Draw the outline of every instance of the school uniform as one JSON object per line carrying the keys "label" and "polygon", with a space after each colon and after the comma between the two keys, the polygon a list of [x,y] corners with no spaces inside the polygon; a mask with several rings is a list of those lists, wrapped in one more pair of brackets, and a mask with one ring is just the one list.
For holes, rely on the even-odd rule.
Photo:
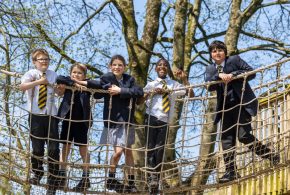
{"label": "school uniform", "polygon": [[[147,160],[148,166],[152,168],[157,167],[155,170],[156,172],[160,172],[161,168],[160,164],[162,163],[164,154],[164,145],[166,141],[166,137],[168,129],[168,124],[174,116],[175,110],[175,106],[176,98],[186,94],[186,90],[180,90],[174,91],[169,95],[169,111],[164,113],[162,104],[163,96],[162,94],[155,94],[153,97],[149,96],[146,101],[146,110],[145,125],[148,125],[148,137],[147,150],[148,148],[147,156]],[[147,84],[144,89],[144,93],[149,93],[153,90],[157,88],[163,88],[163,82],[165,81],[168,90],[179,89],[177,88],[182,88],[185,86],[169,78],[164,79],[158,78],[153,81],[148,83]]]}
{"label": "school uniform", "polygon": [[[100,77],[100,82],[94,81],[88,81],[87,87],[90,88],[102,89],[106,90],[113,85],[120,86],[121,90],[120,94],[111,97],[108,93],[95,93],[93,97],[97,99],[104,98],[103,121],[104,119],[104,129],[101,136],[100,144],[111,144],[115,146],[130,146],[134,143],[135,137],[134,127],[131,125],[135,123],[134,115],[136,99],[143,96],[143,89],[137,85],[136,86],[135,80],[133,77],[127,74],[123,74],[122,79],[118,81],[115,76],[112,72],[108,72]],[[110,109],[110,99],[112,98],[111,104],[112,104]]]}
{"label": "school uniform", "polygon": [[[47,86],[47,97],[46,104],[43,108],[39,108],[38,102],[39,96],[40,85],[33,88],[26,90],[27,100],[27,109],[30,113],[29,119],[30,131],[30,135],[32,146],[32,152],[33,156],[31,158],[32,169],[36,176],[42,177],[44,173],[43,170],[44,146],[46,142],[48,150],[48,172],[54,175],[58,175],[59,164],[58,166],[59,158],[59,145],[58,141],[59,137],[58,131],[57,120],[55,117],[57,109],[55,103],[54,90],[51,86]],[[32,69],[27,72],[23,75],[21,79],[21,83],[25,83],[34,81],[40,79],[43,73],[36,69]],[[57,74],[50,70],[45,71],[49,84],[54,84],[57,76]],[[49,176],[49,181],[51,181],[53,176]]]}
{"label": "school uniform", "polygon": [[[91,93],[86,91],[80,92],[82,91],[77,91],[73,92],[73,91],[69,89],[65,89],[64,96],[58,111],[58,116],[63,120],[62,125],[62,129],[60,139],[65,143],[74,141],[74,145],[87,144],[88,142],[88,130],[92,125],[93,122],[92,117],[90,101]],[[73,86],[74,82],[70,77],[58,76],[56,80],[57,84],[64,84],[68,86]],[[83,122],[77,122],[81,120]]]}
{"label": "school uniform", "polygon": [[[231,81],[227,85],[227,93],[224,97],[224,93],[226,85],[222,83],[212,85],[209,87],[209,91],[217,91],[217,102],[216,111],[217,113],[215,117],[214,124],[217,124],[220,120],[222,124],[222,134],[221,139],[223,151],[229,150],[235,147],[237,136],[239,141],[245,144],[254,143],[248,147],[258,155],[262,155],[263,158],[270,158],[270,149],[260,143],[251,133],[252,129],[251,124],[251,118],[257,114],[258,102],[255,95],[248,82],[250,80],[254,79],[256,75],[255,74],[248,76],[245,82],[243,78]],[[230,74],[230,72],[234,76],[253,70],[254,69],[238,56],[230,56],[225,59],[225,61],[221,64],[223,73]],[[236,168],[235,161],[235,151],[224,153],[224,159],[226,166],[226,171],[229,173],[235,172]],[[206,69],[206,76],[205,81],[217,81],[221,79],[218,76],[218,64],[211,64]],[[223,109],[228,111],[221,112]],[[224,114],[222,122],[222,114]],[[224,98],[225,100],[225,106],[224,103]]]}

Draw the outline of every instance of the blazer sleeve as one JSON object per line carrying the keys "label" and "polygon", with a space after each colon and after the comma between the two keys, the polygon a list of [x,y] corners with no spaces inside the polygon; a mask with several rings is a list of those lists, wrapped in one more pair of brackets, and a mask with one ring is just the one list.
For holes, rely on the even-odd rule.
{"label": "blazer sleeve", "polygon": [[[215,65],[210,65],[206,67],[205,78],[205,82],[217,81],[221,79],[219,78],[217,69],[213,66]],[[219,84],[211,84],[208,89],[209,91],[213,91],[217,89],[218,85]]]}
{"label": "blazer sleeve", "polygon": [[[237,76],[237,75],[245,73],[253,70],[253,68],[249,65],[242,59],[238,56],[235,56],[235,58],[232,63],[237,66],[237,67],[238,68],[230,73],[234,75],[232,76]],[[253,74],[248,76],[247,80],[251,80],[255,78],[256,76],[256,74]]]}
{"label": "blazer sleeve", "polygon": [[87,87],[93,89],[102,89],[102,87],[100,81],[96,80],[88,80],[87,83]]}
{"label": "blazer sleeve", "polygon": [[73,86],[74,82],[69,76],[65,76],[59,75],[61,76],[57,76],[56,81],[57,84],[64,84],[68,86]]}
{"label": "blazer sleeve", "polygon": [[[103,89],[101,82],[102,81],[96,80],[88,80],[87,83],[87,87],[93,89]],[[106,94],[105,93],[97,92],[93,94],[93,96],[95,99],[99,99],[103,98]]]}
{"label": "blazer sleeve", "polygon": [[143,97],[144,93],[142,88],[140,86],[136,85],[135,80],[132,76],[129,80],[130,84],[130,87],[126,88],[124,87],[121,88],[120,97],[121,98],[136,98]]}

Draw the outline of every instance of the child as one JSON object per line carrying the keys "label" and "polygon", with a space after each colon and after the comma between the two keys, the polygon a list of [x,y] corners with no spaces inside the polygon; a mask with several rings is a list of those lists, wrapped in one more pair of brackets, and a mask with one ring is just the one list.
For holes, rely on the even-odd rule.
{"label": "child", "polygon": [[54,84],[57,77],[57,75],[54,71],[48,70],[50,58],[48,52],[44,49],[37,49],[32,52],[32,61],[36,68],[25,73],[21,79],[20,90],[26,91],[28,107],[28,111],[30,112],[29,120],[30,128],[30,134],[32,145],[32,150],[33,156],[31,157],[32,171],[34,172],[34,176],[29,181],[31,184],[38,185],[44,173],[43,170],[44,146],[46,142],[48,150],[48,178],[47,182],[49,186],[47,193],[50,194],[54,194],[56,190],[56,176],[58,173],[59,168],[58,164],[59,158],[59,143],[55,140],[59,139],[57,124],[57,120],[54,116],[56,115],[57,111],[55,104],[54,92],[54,88],[47,84]]}
{"label": "child", "polygon": [[[112,144],[114,148],[114,153],[111,158],[110,163],[111,167],[109,171],[109,178],[106,182],[106,187],[110,190],[114,190],[118,192],[122,192],[124,186],[117,180],[115,178],[116,167],[123,153],[125,154],[125,164],[130,167],[134,167],[134,163],[131,146],[134,142],[135,134],[134,129],[131,125],[134,121],[134,114],[136,98],[143,96],[143,89],[136,85],[135,80],[132,76],[124,73],[126,64],[123,56],[119,55],[114,55],[111,59],[109,66],[111,71],[101,76],[99,84],[95,81],[79,82],[79,84],[85,84],[89,88],[100,88],[108,90],[109,94],[103,93],[97,93],[93,96],[98,99],[104,97],[104,103],[103,117],[104,123],[104,129],[101,135],[100,144]],[[134,175],[131,169],[129,172],[128,176],[129,184],[125,190],[129,192],[136,192],[137,190],[134,183]],[[110,111],[110,99],[112,98],[111,107]],[[130,111],[130,101],[132,106]]]}
{"label": "child", "polygon": [[[175,103],[177,96],[184,95],[186,94],[186,90],[178,90],[174,91],[170,94],[163,92],[166,90],[172,90],[185,87],[184,85],[190,85],[185,73],[181,70],[177,70],[173,73],[183,82],[183,85],[173,80],[167,77],[169,68],[169,62],[165,59],[160,59],[156,64],[155,70],[157,74],[158,78],[151,82],[147,83],[144,89],[145,94],[143,100],[146,99],[146,104],[147,108],[146,111],[145,124],[149,125],[148,130],[148,138],[147,149],[148,147],[147,160],[148,166],[156,173],[150,174],[148,178],[149,188],[150,192],[154,193],[158,190],[161,167],[163,161],[164,153],[164,146],[166,142],[166,136],[168,132],[168,125],[174,115],[175,111]],[[188,91],[189,98],[195,96],[191,87]]]}
{"label": "child", "polygon": [[[86,79],[86,74],[87,70],[86,66],[80,63],[76,63],[71,66],[70,73],[70,77],[58,76],[57,79],[58,88],[64,93],[64,96],[58,112],[58,116],[64,119],[62,125],[62,129],[60,138],[63,142],[62,155],[62,162],[67,162],[67,158],[70,152],[72,141],[74,141],[74,144],[79,146],[80,154],[84,163],[90,163],[90,157],[88,149],[88,141],[87,137],[88,131],[92,124],[91,118],[92,118],[90,103],[90,99],[91,93],[84,91],[77,91],[73,92],[73,90],[65,89],[63,84],[70,86],[75,85],[79,85],[73,81],[82,81]],[[89,172],[88,167],[84,165],[82,178],[78,185],[72,190],[79,191],[83,191],[90,187]],[[66,164],[61,165],[60,175],[65,177]],[[63,179],[60,185],[65,186],[65,179]],[[85,122],[78,122],[79,119]]]}
{"label": "child", "polygon": [[[217,91],[217,100],[216,113],[214,124],[216,124],[221,121],[222,130],[221,141],[223,150],[225,151],[224,156],[224,160],[226,167],[226,172],[219,180],[220,183],[228,182],[236,179],[240,177],[237,171],[235,158],[236,154],[235,148],[236,142],[236,137],[241,142],[248,145],[249,149],[253,151],[258,155],[270,160],[273,165],[279,164],[280,157],[279,154],[272,153],[271,149],[261,143],[255,136],[251,134],[252,129],[251,124],[252,116],[257,115],[258,102],[256,97],[248,82],[250,80],[254,79],[256,75],[255,74],[249,75],[246,80],[240,79],[236,80],[232,80],[234,76],[254,70],[253,68],[237,55],[227,57],[227,49],[225,44],[220,41],[213,41],[209,47],[210,58],[213,59],[214,63],[208,66],[205,73],[206,75],[205,82],[222,80],[224,82],[209,86],[208,91]],[[226,86],[226,93],[224,94]]]}

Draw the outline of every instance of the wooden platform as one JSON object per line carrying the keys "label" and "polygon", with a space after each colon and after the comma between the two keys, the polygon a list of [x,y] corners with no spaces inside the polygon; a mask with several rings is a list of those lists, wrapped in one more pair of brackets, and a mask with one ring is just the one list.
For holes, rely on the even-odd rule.
{"label": "wooden platform", "polygon": [[253,176],[248,179],[241,181],[237,181],[232,184],[227,185],[223,185],[222,187],[215,188],[204,192],[204,195],[283,195],[290,194],[290,165],[288,161],[288,167],[286,163],[284,167],[275,169],[271,172],[262,174],[257,176]]}

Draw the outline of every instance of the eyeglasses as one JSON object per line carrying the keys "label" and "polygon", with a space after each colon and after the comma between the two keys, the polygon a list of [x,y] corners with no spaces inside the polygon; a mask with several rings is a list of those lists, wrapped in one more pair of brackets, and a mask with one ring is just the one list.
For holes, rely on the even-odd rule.
{"label": "eyeglasses", "polygon": [[51,60],[48,58],[39,58],[41,59],[36,59],[36,61],[43,62],[49,62]]}

